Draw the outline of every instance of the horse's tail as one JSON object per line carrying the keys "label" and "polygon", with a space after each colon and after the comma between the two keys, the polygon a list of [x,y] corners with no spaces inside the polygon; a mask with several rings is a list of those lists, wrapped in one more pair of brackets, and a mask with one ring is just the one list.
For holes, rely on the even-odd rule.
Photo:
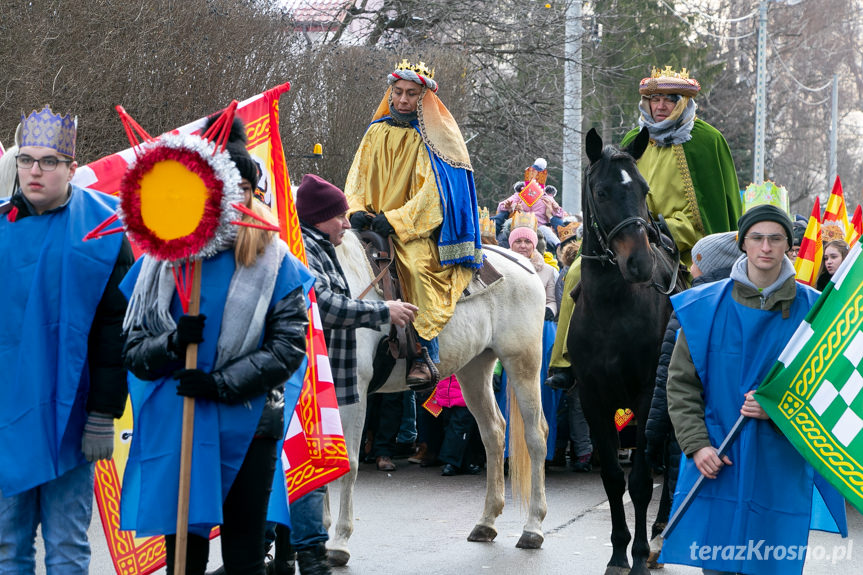
{"label": "horse's tail", "polygon": [[509,414],[509,471],[514,499],[518,501],[519,507],[523,508],[530,502],[531,480],[531,462],[525,438],[525,428],[520,406],[517,402],[514,386],[507,385],[507,402]]}

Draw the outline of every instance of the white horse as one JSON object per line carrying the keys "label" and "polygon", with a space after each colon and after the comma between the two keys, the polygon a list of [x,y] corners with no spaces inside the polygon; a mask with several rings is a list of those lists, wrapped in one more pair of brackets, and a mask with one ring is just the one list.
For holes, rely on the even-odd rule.
{"label": "white horse", "polygon": [[[493,395],[492,377],[496,358],[500,358],[507,374],[509,398],[510,412],[510,474],[515,495],[528,503],[528,516],[517,548],[541,548],[544,537],[540,526],[547,512],[544,479],[544,466],[548,428],[541,409],[540,388],[541,347],[545,296],[543,286],[527,260],[516,255],[527,269],[495,251],[485,250],[486,257],[504,277],[489,288],[459,302],[453,316],[439,335],[441,378],[455,373],[459,379],[466,404],[477,421],[487,456],[487,479],[485,503],[482,515],[469,536],[468,541],[492,541],[497,533],[493,523],[504,507],[505,478],[503,466],[505,422]],[[339,408],[350,461],[350,472],[341,478],[339,514],[328,554],[331,563],[344,566],[350,558],[347,543],[353,531],[353,490],[356,479],[361,437],[365,418],[367,389],[372,376],[372,362],[377,342],[390,331],[388,324],[379,330],[359,329],[357,333],[358,378],[360,402]],[[336,251],[353,295],[361,293],[374,278],[359,239],[355,233],[349,231]],[[381,392],[406,391],[405,361],[400,359]],[[367,299],[383,299],[375,290],[370,290]],[[327,499],[325,522],[328,528],[331,518]]]}

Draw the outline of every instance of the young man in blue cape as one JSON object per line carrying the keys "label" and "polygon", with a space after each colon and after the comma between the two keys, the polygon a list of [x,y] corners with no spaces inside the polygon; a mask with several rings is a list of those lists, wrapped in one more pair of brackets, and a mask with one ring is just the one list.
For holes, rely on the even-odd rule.
{"label": "young man in blue cape", "polygon": [[40,523],[45,547],[45,567],[48,573],[88,573],[90,554],[87,532],[92,513],[93,489],[93,461],[112,457],[114,441],[113,419],[122,416],[128,394],[122,362],[122,321],[127,303],[117,287],[134,260],[130,246],[123,233],[84,243],[85,235],[116,211],[116,198],[70,184],[77,166],[75,155],[77,119],[53,113],[47,106],[22,118],[22,141],[16,157],[18,183],[10,200],[0,206],[0,267],[4,272],[0,295],[4,308],[0,318],[0,488],[0,573],[33,573],[35,569],[35,536]]}
{"label": "young man in blue cape", "polygon": [[[699,566],[708,574],[741,573],[763,575],[789,575],[802,572],[810,527],[846,533],[844,499],[823,481],[778,430],[752,396],[819,295],[815,290],[796,282],[794,268],[784,254],[792,245],[792,223],[786,212],[772,205],[755,205],[738,220],[738,246],[745,254],[732,265],[731,278],[693,288],[671,298],[681,326],[669,366],[667,386],[668,409],[683,455],[674,501],[673,514],[700,475],[707,480],[664,544],[659,562]],[[720,459],[716,450],[741,414],[749,418],[727,454]]]}

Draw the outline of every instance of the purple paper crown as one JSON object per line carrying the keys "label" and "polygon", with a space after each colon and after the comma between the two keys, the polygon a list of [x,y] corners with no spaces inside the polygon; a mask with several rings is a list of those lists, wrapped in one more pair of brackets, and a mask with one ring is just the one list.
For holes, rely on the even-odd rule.
{"label": "purple paper crown", "polygon": [[77,125],[77,118],[70,115],[63,116],[54,113],[47,104],[41,111],[33,111],[30,115],[26,116],[22,113],[21,119],[22,131],[21,147],[28,146],[40,146],[50,148],[61,154],[74,158],[75,152]]}

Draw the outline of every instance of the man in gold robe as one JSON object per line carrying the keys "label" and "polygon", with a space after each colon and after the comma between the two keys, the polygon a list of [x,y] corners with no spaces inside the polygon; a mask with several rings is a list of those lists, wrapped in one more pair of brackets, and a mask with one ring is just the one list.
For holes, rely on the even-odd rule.
{"label": "man in gold robe", "polygon": [[392,236],[404,298],[419,308],[414,325],[423,349],[422,357],[411,365],[407,380],[409,386],[417,390],[428,389],[435,381],[434,364],[439,363],[437,336],[452,315],[457,301],[476,269],[483,265],[477,203],[471,163],[461,133],[454,119],[435,93],[438,87],[430,70],[422,63],[413,66],[404,59],[388,77],[389,86],[355,155],[345,186],[352,226],[359,229],[369,227],[385,236]]}

